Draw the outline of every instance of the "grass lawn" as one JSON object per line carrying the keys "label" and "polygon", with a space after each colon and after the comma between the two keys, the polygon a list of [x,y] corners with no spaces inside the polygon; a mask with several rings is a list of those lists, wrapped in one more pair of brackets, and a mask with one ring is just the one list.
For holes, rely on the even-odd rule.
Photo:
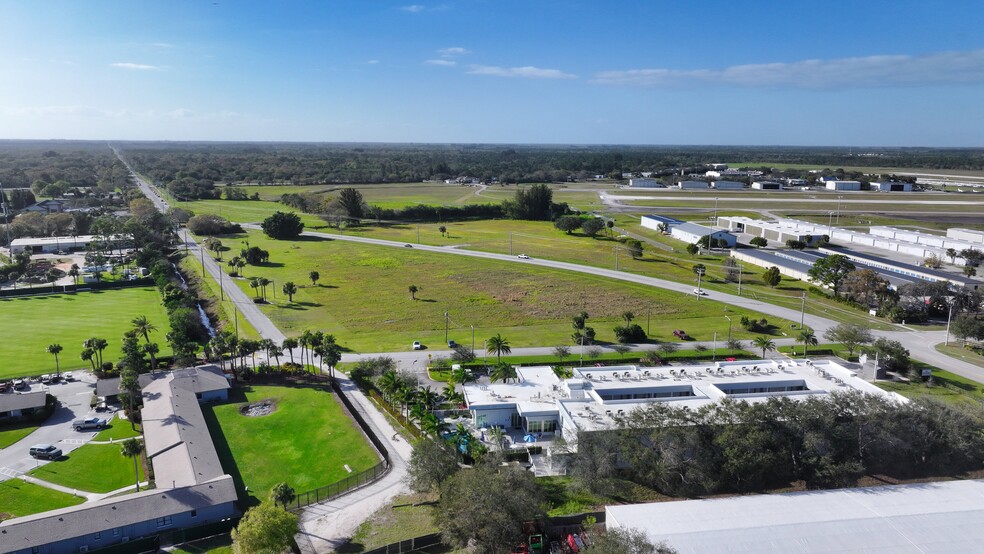
{"label": "grass lawn", "polygon": [[620,480],[618,486],[619,492],[611,496],[596,495],[584,490],[576,488],[571,477],[563,476],[538,478],[537,482],[544,490],[548,506],[548,516],[570,515],[603,509],[604,505],[652,502],[671,499],[656,491],[627,480]]}
{"label": "grass lawn", "polygon": [[11,479],[0,482],[0,520],[4,519],[2,514],[9,514],[15,517],[24,516],[79,504],[83,503],[85,499],[81,497],[72,495],[26,482],[20,479]]}
{"label": "grass lawn", "polygon": [[[673,329],[683,329],[698,340],[711,340],[714,331],[722,338],[728,330],[724,304],[651,287],[536,266],[329,240],[274,241],[257,232],[249,233],[249,242],[271,252],[271,264],[247,268],[247,276],[261,276],[274,281],[273,291],[292,280],[300,288],[292,303],[268,290],[269,304],[262,308],[287,335],[297,335],[306,329],[319,329],[336,335],[340,344],[356,351],[371,352],[407,348],[417,339],[434,349],[445,345],[445,311],[449,315],[450,337],[463,344],[471,344],[471,325],[475,326],[476,350],[483,340],[500,332],[514,347],[571,343],[570,317],[585,309],[600,342],[614,341],[613,327],[622,323],[621,314],[628,309],[637,313],[636,322],[660,338],[670,339]],[[727,312],[736,321],[743,315],[762,317],[756,313],[729,308]],[[311,286],[306,275],[314,269],[322,274],[318,286]],[[754,336],[735,326],[734,338],[748,339]],[[255,295],[244,278],[236,281],[249,296]],[[774,319],[773,324],[787,330],[792,322]],[[411,300],[408,285],[418,286],[417,300]]]}
{"label": "grass lawn", "polygon": [[[68,454],[65,458],[34,469],[29,474],[40,479],[75,489],[91,492],[106,493],[125,487],[134,485],[134,472],[132,459],[122,456],[120,444],[87,444]],[[139,476],[141,481],[145,479],[142,463],[138,463]]]}
{"label": "grass lawn", "polygon": [[21,440],[33,432],[38,429],[39,425],[29,422],[20,422],[12,424],[6,424],[0,427],[0,449],[5,448]]}
{"label": "grass lawn", "polygon": [[404,540],[437,532],[438,530],[433,520],[436,510],[437,495],[416,494],[396,496],[390,504],[380,509],[360,525],[350,542],[336,549],[339,554],[363,552]]}
{"label": "grass lawn", "polygon": [[950,345],[937,344],[935,347],[936,350],[954,358],[973,364],[984,367],[984,356],[980,355],[973,351],[963,347],[960,341],[951,341]]}
{"label": "grass lawn", "polygon": [[[260,500],[267,500],[270,489],[279,482],[286,482],[299,493],[334,483],[349,475],[346,464],[356,473],[377,464],[378,457],[358,427],[344,412],[341,405],[330,392],[308,387],[274,386],[254,386],[243,391],[233,391],[237,402],[203,407],[224,468]],[[261,417],[245,417],[238,412],[242,402],[255,402],[273,398],[277,406],[275,413]]]}
{"label": "grass lawn", "polygon": [[132,318],[144,315],[159,329],[151,335],[151,341],[159,343],[162,351],[166,350],[165,334],[169,331],[167,315],[155,287],[138,287],[124,289],[10,298],[0,298],[0,336],[4,337],[3,353],[7,362],[0,367],[0,378],[55,373],[55,358],[46,352],[46,346],[55,343],[62,345],[64,349],[59,357],[61,371],[90,367],[88,362],[80,360],[79,355],[83,341],[94,336],[106,339],[109,345],[103,353],[104,361],[115,362],[120,354],[121,339],[125,331],[130,330]]}
{"label": "grass lawn", "polygon": [[908,398],[928,398],[951,404],[979,404],[984,401],[984,384],[960,376],[941,369],[917,362],[913,362],[920,368],[924,367],[933,369],[933,378],[931,383],[918,380],[906,382],[899,382],[879,381],[875,383],[881,389],[898,393]]}
{"label": "grass lawn", "polygon": [[137,423],[135,432],[129,421],[115,418],[111,421],[109,426],[98,433],[93,440],[96,441],[111,441],[109,440],[119,441],[124,439],[142,436],[141,424]]}

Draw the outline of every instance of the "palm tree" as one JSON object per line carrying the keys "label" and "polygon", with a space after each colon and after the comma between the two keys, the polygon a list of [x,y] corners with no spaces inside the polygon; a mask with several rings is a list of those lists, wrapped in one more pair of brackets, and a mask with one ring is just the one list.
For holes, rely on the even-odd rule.
{"label": "palm tree", "polygon": [[269,362],[270,357],[272,348],[276,347],[276,343],[272,339],[264,338],[259,341],[259,347],[265,351],[267,362]]}
{"label": "palm tree", "polygon": [[461,393],[457,392],[454,384],[448,383],[442,390],[442,395],[445,400],[449,403],[453,405],[457,405],[461,403],[462,399]]}
{"label": "palm tree", "polygon": [[294,363],[293,353],[294,349],[298,348],[299,344],[298,340],[294,338],[285,338],[282,343],[282,348],[288,352],[292,366]]}
{"label": "palm tree", "polygon": [[143,346],[143,350],[150,356],[151,363],[151,367],[152,371],[156,370],[156,356],[159,352],[159,348],[158,344],[154,343],[147,343]]}
{"label": "palm tree", "polygon": [[[142,315],[133,319],[131,322],[133,326],[133,331],[142,336],[147,344],[150,344],[149,338],[149,334],[157,330],[157,327],[148,320],[147,317]],[[153,353],[149,350],[146,351],[150,354],[152,367],[156,367],[155,353],[160,350],[155,349]]]}
{"label": "palm tree", "polygon": [[78,282],[78,278],[80,274],[80,268],[77,263],[72,265],[68,273],[73,279],[74,282],[77,286]]}
{"label": "palm tree", "polygon": [[317,271],[311,271],[309,274],[309,278],[312,282],[312,286],[315,286],[317,282],[320,278],[320,273]]}
{"label": "palm tree", "polygon": [[279,369],[281,367],[280,358],[283,353],[283,349],[280,347],[274,344],[269,350],[268,356],[272,355],[276,360],[276,364]]}
{"label": "palm tree", "polygon": [[383,393],[387,400],[398,390],[402,383],[398,375],[395,371],[391,370],[382,374],[377,381],[377,385]]}
{"label": "palm tree", "polygon": [[489,377],[491,382],[502,381],[505,383],[512,379],[518,378],[518,373],[515,367],[510,364],[498,362],[490,373]]}
{"label": "palm tree", "polygon": [[292,297],[297,291],[296,285],[292,282],[289,281],[283,284],[282,290],[284,294],[288,295],[289,299],[289,302],[293,303]]}
{"label": "palm tree", "polygon": [[86,347],[81,350],[80,358],[84,361],[90,361],[91,366],[94,373],[96,369],[94,357],[95,353],[94,349]]}
{"label": "palm tree", "polygon": [[442,225],[439,228],[440,234],[441,232],[442,237],[446,235],[447,230],[446,226]]}
{"label": "palm tree", "polygon": [[433,410],[437,405],[441,399],[441,395],[428,386],[420,390],[419,395],[420,400],[429,410]]}
{"label": "palm tree", "polygon": [[249,287],[254,290],[254,299],[258,301],[260,297],[259,292],[260,286],[258,277],[254,277],[249,279]]}
{"label": "palm tree", "polygon": [[47,272],[46,277],[48,281],[52,284],[52,292],[56,291],[55,290],[55,282],[61,277],[62,273],[60,270],[53,268]]}
{"label": "palm tree", "polygon": [[64,348],[59,344],[52,344],[48,345],[46,349],[47,353],[51,354],[55,357],[56,365],[56,371],[59,376],[60,374],[60,368],[58,355]]}
{"label": "palm tree", "polygon": [[446,430],[446,424],[437,416],[431,413],[424,416],[420,422],[421,431],[428,435],[439,436],[442,432]]}
{"label": "palm tree", "polygon": [[266,287],[272,283],[269,279],[262,277],[261,276],[258,280],[259,285],[262,290],[262,296],[265,303],[266,300]]}
{"label": "palm tree", "polygon": [[625,321],[627,326],[631,324],[631,322],[634,318],[635,317],[633,312],[631,311],[626,311],[621,314],[621,316]]}
{"label": "palm tree", "polygon": [[133,438],[123,441],[121,449],[121,454],[125,457],[133,458],[136,491],[139,492],[139,475],[138,460],[144,449],[144,444],[138,439]]}
{"label": "palm tree", "polygon": [[240,277],[244,277],[243,272],[244,274],[243,270],[247,264],[245,259],[239,257],[236,261],[235,267],[236,267]]}
{"label": "palm tree", "polygon": [[286,511],[287,505],[296,498],[295,490],[286,483],[283,482],[276,485],[271,489],[270,496],[270,500],[274,502],[274,504],[281,504]]}
{"label": "palm tree", "polygon": [[95,365],[96,370],[102,370],[103,358],[102,353],[108,346],[108,340],[97,337],[92,337],[85,340],[82,346],[87,349],[92,349],[95,355],[96,360]]}
{"label": "palm tree", "polygon": [[412,301],[415,300],[415,295],[419,290],[419,288],[415,285],[410,285],[408,288],[409,293],[410,291]]}
{"label": "palm tree", "polygon": [[798,334],[797,341],[803,343],[804,347],[803,356],[805,357],[807,356],[808,346],[815,346],[818,344],[818,340],[815,334],[811,330],[805,329]]}
{"label": "palm tree", "polygon": [[762,357],[765,358],[767,351],[774,351],[776,348],[774,341],[769,338],[765,336],[757,336],[752,340],[754,347],[762,349]]}
{"label": "palm tree", "polygon": [[487,344],[487,353],[491,354],[495,353],[497,357],[497,362],[501,362],[501,355],[511,353],[511,348],[508,341],[502,337],[497,333],[496,335],[488,339]]}

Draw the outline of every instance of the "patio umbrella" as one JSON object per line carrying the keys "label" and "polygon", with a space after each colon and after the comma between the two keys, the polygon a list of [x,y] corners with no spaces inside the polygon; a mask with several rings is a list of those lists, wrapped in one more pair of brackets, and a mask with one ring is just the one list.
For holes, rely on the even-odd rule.
{"label": "patio umbrella", "polygon": [[535,438],[532,434],[526,434],[524,437],[524,441],[527,442],[535,442],[536,439]]}

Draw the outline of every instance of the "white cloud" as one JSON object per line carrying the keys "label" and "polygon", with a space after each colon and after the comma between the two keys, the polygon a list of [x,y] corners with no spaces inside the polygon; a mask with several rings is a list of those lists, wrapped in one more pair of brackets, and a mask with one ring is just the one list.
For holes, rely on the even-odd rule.
{"label": "white cloud", "polygon": [[152,46],[159,48],[164,48],[168,49],[173,48],[176,46],[174,45],[169,43],[161,42],[154,42],[156,43],[152,43]]}
{"label": "white cloud", "polygon": [[407,12],[412,13],[419,13],[425,10],[425,6],[421,5],[418,5],[409,5],[401,7],[400,9]]}
{"label": "white cloud", "polygon": [[380,62],[379,60],[375,59],[372,59],[367,61],[367,63],[371,65],[379,64]]}
{"label": "white cloud", "polygon": [[441,57],[447,58],[460,56],[472,53],[467,49],[462,47],[451,47],[440,49],[436,51]]}
{"label": "white cloud", "polygon": [[787,87],[807,89],[827,89],[951,83],[967,83],[984,82],[984,49],[960,52],[943,52],[919,56],[905,55],[883,55],[825,60],[816,59],[785,63],[735,65],[722,69],[640,69],[598,72],[590,82],[599,84],[663,87],[703,85],[728,85],[750,87]]}
{"label": "white cloud", "polygon": [[440,66],[453,66],[458,65],[456,61],[444,59],[429,59],[424,62],[426,64]]}
{"label": "white cloud", "polygon": [[131,70],[142,71],[158,71],[163,69],[158,66],[126,62],[119,62],[110,64],[113,67]]}
{"label": "white cloud", "polygon": [[574,79],[578,76],[556,69],[547,69],[530,66],[507,68],[494,66],[472,65],[467,72],[468,74],[521,78],[552,79]]}

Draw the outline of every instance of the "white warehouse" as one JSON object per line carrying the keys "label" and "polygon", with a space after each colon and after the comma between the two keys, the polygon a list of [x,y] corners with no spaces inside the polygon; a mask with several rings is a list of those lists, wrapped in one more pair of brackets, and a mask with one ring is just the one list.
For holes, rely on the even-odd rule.
{"label": "white warehouse", "polygon": [[766,181],[754,181],[751,186],[753,189],[760,190],[783,190],[783,186],[780,182]]}
{"label": "white warehouse", "polygon": [[961,228],[950,228],[947,230],[946,237],[961,240],[984,246],[984,231],[973,230]]}
{"label": "white warehouse", "polygon": [[670,227],[670,235],[674,238],[690,244],[694,244],[701,240],[703,237],[708,236],[713,239],[724,240],[729,248],[735,247],[737,240],[735,236],[726,231],[688,222],[684,222]]}
{"label": "white warehouse", "polygon": [[711,188],[718,190],[741,190],[745,188],[745,184],[738,181],[733,181],[724,180],[720,181],[716,181],[711,184]]}
{"label": "white warehouse", "polygon": [[709,183],[702,181],[682,181],[677,184],[677,188],[682,189],[692,190],[709,189]]}
{"label": "white warehouse", "polygon": [[629,180],[629,186],[632,188],[658,188],[663,186],[657,179],[649,178],[633,178]]}
{"label": "white warehouse", "polygon": [[872,191],[887,192],[912,192],[912,184],[905,182],[872,182],[870,185]]}
{"label": "white warehouse", "polygon": [[844,191],[861,191],[861,183],[858,181],[841,181],[824,181],[827,190]]}

